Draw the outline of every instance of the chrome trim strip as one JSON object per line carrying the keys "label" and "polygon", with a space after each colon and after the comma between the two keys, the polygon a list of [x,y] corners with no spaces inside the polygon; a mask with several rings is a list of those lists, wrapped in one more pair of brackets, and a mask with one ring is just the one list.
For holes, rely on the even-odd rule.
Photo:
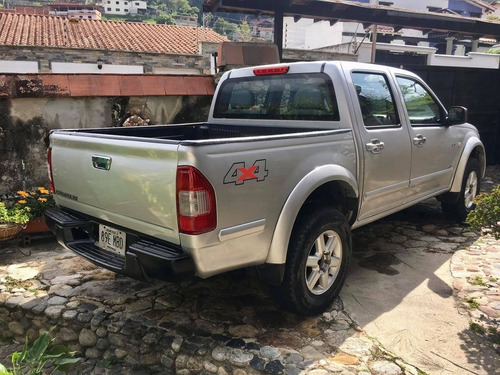
{"label": "chrome trim strip", "polygon": [[265,225],[266,219],[261,219],[256,221],[246,223],[231,227],[220,230],[218,237],[221,242],[236,238],[242,236],[256,233],[261,232],[265,229]]}

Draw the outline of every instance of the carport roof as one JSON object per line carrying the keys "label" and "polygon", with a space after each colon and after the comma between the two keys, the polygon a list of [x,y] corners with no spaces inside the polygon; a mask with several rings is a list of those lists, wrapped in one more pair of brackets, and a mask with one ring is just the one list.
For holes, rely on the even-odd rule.
{"label": "carport roof", "polygon": [[215,0],[205,0],[204,5],[204,11],[236,12],[264,14],[282,14],[286,16],[312,18],[318,20],[329,20],[332,24],[338,21],[347,21],[363,23],[366,27],[372,24],[391,26],[398,30],[405,28],[421,30],[425,33],[433,31],[473,37],[477,38],[482,37],[500,39],[500,22],[454,15],[396,8],[391,6],[376,5],[342,0]]}

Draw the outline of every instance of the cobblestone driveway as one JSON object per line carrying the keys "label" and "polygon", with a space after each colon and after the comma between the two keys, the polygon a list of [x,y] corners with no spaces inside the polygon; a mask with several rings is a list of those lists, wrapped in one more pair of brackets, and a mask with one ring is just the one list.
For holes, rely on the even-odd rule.
{"label": "cobblestone driveway", "polygon": [[[331,309],[319,317],[303,318],[278,310],[271,299],[266,285],[248,277],[244,270],[208,279],[176,283],[156,282],[148,285],[100,269],[62,249],[52,241],[34,243],[31,256],[25,258],[13,246],[0,248],[0,331],[5,340],[21,342],[26,338],[35,339],[39,332],[56,325],[56,342],[64,342],[86,358],[77,368],[84,373],[155,373],[240,375],[261,373],[278,374],[403,374],[417,374],[417,370],[400,359],[389,354],[363,332],[345,311],[341,300],[337,299]],[[484,269],[489,268],[491,280],[500,268],[496,242],[478,248],[468,248],[478,237],[464,226],[455,224],[444,218],[435,202],[429,201],[354,232],[354,251],[362,266],[385,272],[393,272],[394,253],[421,252],[457,253],[453,263],[457,278],[456,287],[464,300],[473,292],[481,307],[472,312],[473,317],[486,321],[490,328],[498,328],[498,280],[480,288],[471,281],[476,274],[486,275]],[[489,168],[486,186],[492,187],[497,181],[499,169]],[[493,255],[487,268],[474,257],[482,251]],[[17,346],[7,342],[0,351],[0,361]],[[463,264],[474,263],[474,270]]]}

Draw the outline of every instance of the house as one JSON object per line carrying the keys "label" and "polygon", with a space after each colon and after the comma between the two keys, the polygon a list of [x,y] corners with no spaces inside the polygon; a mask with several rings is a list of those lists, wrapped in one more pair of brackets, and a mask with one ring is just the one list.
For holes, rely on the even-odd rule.
{"label": "house", "polygon": [[177,26],[181,26],[196,27],[198,26],[198,17],[196,16],[182,15],[174,15],[172,16],[175,21]]}
{"label": "house", "polygon": [[0,11],[0,73],[99,73],[139,74],[146,73],[169,74],[210,74],[213,63],[212,53],[217,52],[218,44],[228,39],[210,29],[193,27],[183,27],[171,25],[158,25],[86,19],[72,19],[56,16],[16,14]]}
{"label": "house", "polygon": [[103,0],[102,3],[103,10],[105,14],[114,15],[141,15],[146,14],[147,10],[147,5],[146,1],[138,0]]}
{"label": "house", "polygon": [[67,2],[57,3],[49,4],[42,7],[47,9],[49,15],[80,19],[88,19],[101,20],[101,12],[102,8],[98,5],[90,5]]}
{"label": "house", "polygon": [[[463,37],[459,39],[456,35],[443,32],[423,31],[411,29],[396,29],[382,25],[377,25],[377,56],[384,55],[389,59],[391,54],[406,55],[402,60],[409,64],[408,58],[418,64],[465,64],[465,60],[435,59],[430,55],[453,55],[463,57],[467,57],[469,53],[486,52],[496,41],[485,39],[474,39]],[[309,19],[295,19],[287,16],[284,23],[284,48],[289,48],[358,53],[360,61],[370,61],[371,39],[374,31],[373,27],[366,29],[361,23],[351,22],[339,22],[332,24],[326,21],[320,21]],[[478,0],[426,0],[422,1],[406,0],[376,1],[372,0],[359,0],[364,6],[407,9],[423,14],[435,12],[481,18],[486,16],[495,10],[494,5]],[[498,61],[484,57],[489,61],[484,67],[498,67]],[[482,56],[474,56],[480,59],[479,65],[484,63]],[[390,62],[384,60],[377,62]]]}
{"label": "house", "polygon": [[2,121],[0,128],[0,152],[2,156],[1,191],[14,191],[24,184],[28,186],[42,186],[46,185],[45,142],[51,129],[60,128],[120,126],[132,115],[137,115],[151,125],[201,121],[206,118],[214,90],[213,77],[209,75],[213,61],[212,53],[217,52],[219,44],[228,39],[209,29],[97,20],[44,15],[31,15],[0,12],[0,117]]}
{"label": "house", "polygon": [[54,3],[38,5],[26,5],[21,3],[9,4],[14,7],[10,9],[5,9],[2,11],[13,13],[33,15],[55,15],[63,17],[82,19],[95,19],[100,20],[102,7],[98,5],[89,5],[71,2],[57,2],[59,3]]}

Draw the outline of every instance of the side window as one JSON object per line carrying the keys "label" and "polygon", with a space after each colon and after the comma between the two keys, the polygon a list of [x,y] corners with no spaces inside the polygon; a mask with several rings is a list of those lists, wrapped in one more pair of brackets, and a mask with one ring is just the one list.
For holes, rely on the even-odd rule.
{"label": "side window", "polygon": [[390,89],[385,75],[376,73],[353,72],[352,77],[358,95],[358,99],[365,127],[369,128],[380,127],[399,127],[400,125],[394,103],[393,96]]}
{"label": "side window", "polygon": [[396,77],[399,86],[401,90],[408,114],[410,123],[414,125],[436,124],[440,122],[441,116],[440,106],[429,92],[417,81],[410,78]]}

